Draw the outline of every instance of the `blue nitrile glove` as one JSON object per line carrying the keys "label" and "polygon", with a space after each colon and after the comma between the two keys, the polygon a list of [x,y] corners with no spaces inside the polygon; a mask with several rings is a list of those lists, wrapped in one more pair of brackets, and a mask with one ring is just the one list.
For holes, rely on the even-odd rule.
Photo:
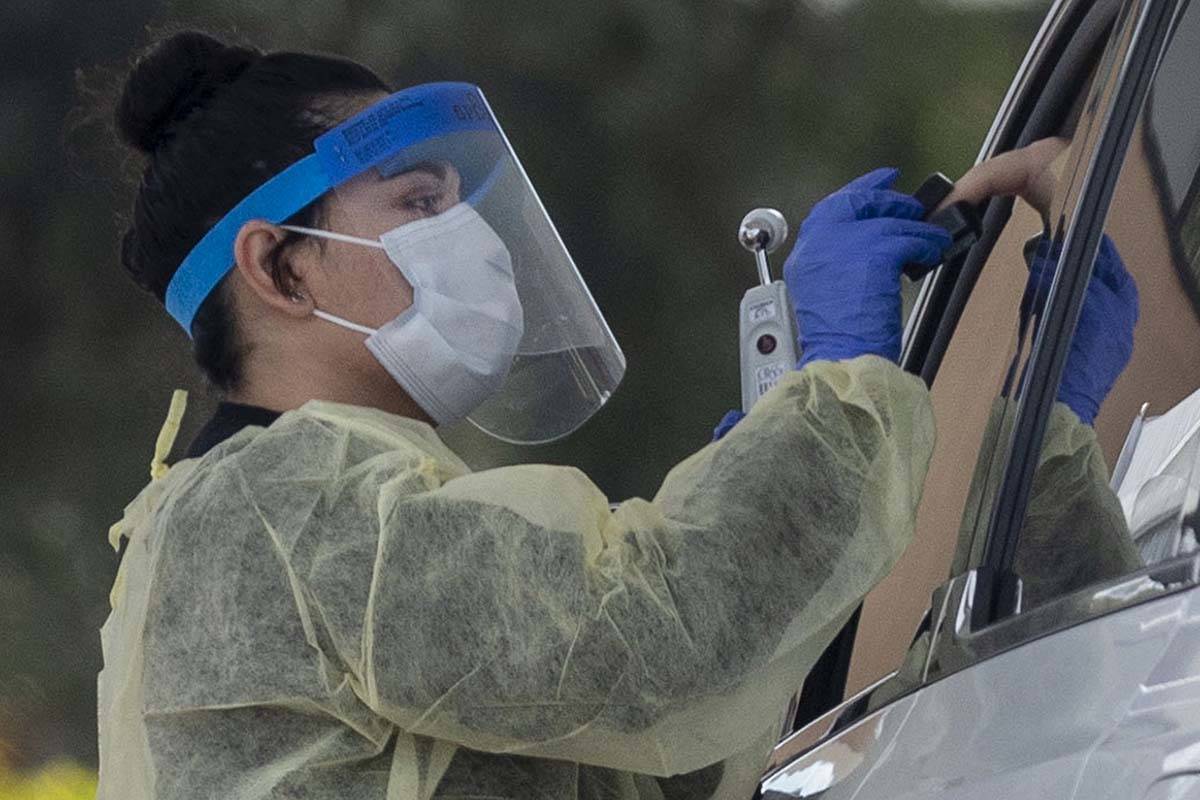
{"label": "blue nitrile glove", "polygon": [[[1092,425],[1103,402],[1132,356],[1134,331],[1139,315],[1138,289],[1110,238],[1106,234],[1102,239],[1077,326],[1072,340],[1057,399],[1067,405],[1085,424]],[[1040,315],[1062,248],[1043,238],[1030,262],[1030,274],[1022,304],[1022,316],[1034,311]]]}
{"label": "blue nitrile glove", "polygon": [[927,209],[911,196],[891,189],[900,171],[884,167],[861,177],[817,203],[801,226],[796,243],[784,266],[784,278],[795,309],[801,355],[799,367],[815,360],[843,360],[870,353],[898,361],[902,333],[900,279],[903,267],[911,262],[935,266],[952,240],[947,230],[921,220]]}
{"label": "blue nitrile glove", "polygon": [[713,431],[712,441],[717,441],[722,438],[745,417],[745,412],[738,410],[731,410],[726,413]]}

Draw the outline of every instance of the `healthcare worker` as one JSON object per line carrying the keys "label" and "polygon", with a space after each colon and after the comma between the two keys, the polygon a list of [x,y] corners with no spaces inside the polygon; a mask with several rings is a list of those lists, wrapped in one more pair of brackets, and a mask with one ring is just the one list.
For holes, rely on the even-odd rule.
{"label": "healthcare worker", "polygon": [[[804,367],[784,379],[735,430],[674,468],[653,500],[632,499],[615,507],[580,471],[528,464],[472,474],[431,427],[464,418],[508,441],[543,441],[576,429],[607,400],[622,375],[624,359],[478,88],[436,83],[394,93],[361,65],[317,55],[256,52],[189,31],[160,42],[133,66],[116,113],[119,135],[146,158],[121,261],[191,336],[199,365],[227,399],[179,463],[165,467],[171,425],[159,444],[152,480],[109,534],[125,550],[102,635],[105,664],[99,680],[100,798],[576,798],[749,798],[780,728],[788,697],[866,592],[885,575],[908,541],[934,435],[928,395],[920,381],[898,370],[900,269],[909,261],[934,262],[949,240],[942,230],[917,220],[920,204],[890,189],[894,170],[869,174],[817,206],[793,254],[792,281],[821,281],[822,292],[797,292],[806,321]],[[831,298],[848,307],[825,317]]]}
{"label": "healthcare worker", "polygon": [[365,67],[328,57],[229,46],[190,31],[163,40],[134,65],[115,116],[120,137],[146,160],[121,261],[191,336],[198,364],[226,399],[179,463],[164,464],[181,409],[176,403],[156,449],[151,481],[109,533],[125,550],[102,635],[105,664],[99,680],[100,800],[155,798],[749,798],[777,735],[788,697],[867,591],[886,574],[909,540],[934,435],[926,387],[899,369],[901,268],[909,262],[935,263],[949,240],[912,198],[892,190],[894,170],[871,172],[817,204],[803,226],[786,270],[796,303],[804,360],[732,430],[673,469],[653,499],[610,503],[583,474],[566,466],[522,465],[474,473],[437,438],[435,426],[465,419],[507,442],[543,442],[575,430],[603,405],[622,377],[623,357],[479,89],[465,84],[428,84],[393,93]]}

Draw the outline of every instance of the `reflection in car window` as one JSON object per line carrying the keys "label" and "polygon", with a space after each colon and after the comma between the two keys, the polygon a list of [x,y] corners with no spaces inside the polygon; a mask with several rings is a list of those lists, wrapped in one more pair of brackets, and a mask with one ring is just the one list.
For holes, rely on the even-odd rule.
{"label": "reflection in car window", "polygon": [[[1175,32],[1128,146],[1057,396],[1048,424],[1013,567],[1024,583],[1025,609],[1101,580],[1113,578],[1174,555],[1190,546],[1180,521],[1188,487],[1200,478],[1195,470],[1200,438],[1194,425],[1200,418],[1200,333],[1200,234],[1197,230],[1196,194],[1200,167],[1200,125],[1194,112],[1200,95],[1200,4],[1191,4]],[[1031,261],[1031,280],[1053,273],[1057,255],[1045,241]],[[1172,417],[1146,425],[1138,419],[1144,405],[1152,417],[1174,411]],[[1128,440],[1133,460],[1120,457]]]}
{"label": "reflection in car window", "polygon": [[[1058,249],[1040,240],[1048,227],[1038,213],[1018,199],[1011,220],[990,255],[967,306],[988,306],[993,319],[986,340],[975,341],[976,358],[989,364],[987,370],[972,370],[962,388],[970,394],[969,413],[975,416],[982,432],[969,438],[978,445],[974,472],[958,479],[967,482],[958,527],[958,538],[949,574],[960,575],[983,562],[996,496],[1006,471],[1006,463],[1039,318],[1039,304],[1045,301],[1056,274]],[[1056,235],[1061,236],[1065,209],[1073,208],[1087,171],[1079,167],[1095,148],[1104,127],[1103,99],[1110,96],[1119,77],[1122,54],[1128,48],[1140,4],[1132,1],[1123,6],[1111,39],[1087,86],[1081,86],[1074,104],[1080,115],[1066,122],[1057,135],[1070,140],[1070,153],[1062,167],[1051,208],[1052,219],[1059,219]],[[1042,562],[1061,571],[1067,566],[1049,557]],[[1070,569],[1073,583],[1090,578]],[[962,336],[960,326],[951,345],[953,350]],[[1059,410],[1057,427],[1068,421]]]}

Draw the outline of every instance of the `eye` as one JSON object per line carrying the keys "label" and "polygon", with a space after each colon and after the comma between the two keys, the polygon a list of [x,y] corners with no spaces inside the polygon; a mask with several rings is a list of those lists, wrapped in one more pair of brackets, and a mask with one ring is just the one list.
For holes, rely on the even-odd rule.
{"label": "eye", "polygon": [[399,198],[397,204],[399,210],[423,216],[430,216],[438,213],[438,209],[440,197],[435,194],[420,194],[418,195],[409,195]]}

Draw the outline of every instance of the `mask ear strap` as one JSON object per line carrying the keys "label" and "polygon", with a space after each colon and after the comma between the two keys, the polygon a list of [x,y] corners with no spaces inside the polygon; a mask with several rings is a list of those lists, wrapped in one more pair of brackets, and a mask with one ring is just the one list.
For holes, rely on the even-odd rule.
{"label": "mask ear strap", "polygon": [[[280,223],[279,227],[286,230],[306,235],[370,247],[377,249],[385,249],[382,243],[377,240],[368,239],[332,232]],[[313,309],[313,315],[321,319],[343,328],[370,336],[376,333],[376,329],[354,323],[319,309]]]}
{"label": "mask ear strap", "polygon": [[286,224],[281,224],[277,227],[293,232],[331,240],[360,245],[383,250],[384,246],[380,241],[352,236],[350,235]]}
{"label": "mask ear strap", "polygon": [[378,332],[376,329],[354,323],[332,314],[330,314],[319,309],[314,309],[312,313],[318,318],[326,321],[343,328],[370,336]]}

